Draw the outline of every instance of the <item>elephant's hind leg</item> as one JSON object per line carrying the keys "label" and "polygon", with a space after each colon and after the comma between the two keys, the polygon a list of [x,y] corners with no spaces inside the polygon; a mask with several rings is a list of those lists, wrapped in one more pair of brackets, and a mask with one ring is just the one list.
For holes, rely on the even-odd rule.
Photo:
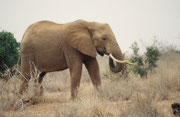
{"label": "elephant's hind leg", "polygon": [[22,95],[26,90],[27,92],[28,84],[28,83],[30,79],[30,75],[28,74],[22,74],[21,78],[22,76],[21,80],[22,78],[22,85],[21,83],[19,93]]}
{"label": "elephant's hind leg", "polygon": [[45,75],[46,75],[46,72],[41,72],[38,78],[38,85],[40,85],[40,95],[44,94],[43,93],[43,86],[41,84]]}
{"label": "elephant's hind leg", "polygon": [[21,74],[22,72],[21,76],[22,84],[21,83],[19,92],[21,95],[25,92],[27,91],[28,87],[28,83],[31,77],[30,64],[26,61],[29,61],[29,57],[27,57],[21,56]]}
{"label": "elephant's hind leg", "polygon": [[46,75],[46,72],[41,72],[38,78],[38,83],[41,84],[45,75]]}

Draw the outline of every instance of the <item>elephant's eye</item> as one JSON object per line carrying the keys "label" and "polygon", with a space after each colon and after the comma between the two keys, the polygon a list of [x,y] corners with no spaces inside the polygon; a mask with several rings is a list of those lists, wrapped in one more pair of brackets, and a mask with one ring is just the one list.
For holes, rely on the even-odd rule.
{"label": "elephant's eye", "polygon": [[102,40],[106,40],[105,36],[104,38],[103,36]]}

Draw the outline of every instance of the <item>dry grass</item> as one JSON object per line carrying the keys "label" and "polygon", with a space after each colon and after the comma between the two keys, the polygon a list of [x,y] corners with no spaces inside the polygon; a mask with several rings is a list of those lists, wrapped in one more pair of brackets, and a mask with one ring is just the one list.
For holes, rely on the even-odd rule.
{"label": "dry grass", "polygon": [[[20,81],[18,78],[14,78],[10,79],[6,84],[5,81],[0,81],[0,86],[3,88],[0,88],[0,111],[1,109],[0,115],[8,116],[13,117],[18,116],[33,117],[31,116],[42,117],[46,116],[51,117],[173,117],[171,106],[172,102],[180,102],[180,55],[174,52],[170,52],[162,55],[158,63],[158,68],[156,69],[156,73],[149,75],[147,79],[142,79],[139,77],[130,73],[127,78],[123,77],[119,74],[114,74],[110,72],[107,67],[107,58],[101,58],[100,57],[101,61],[99,61],[101,70],[102,84],[101,88],[103,92],[102,96],[98,94],[96,90],[93,87],[90,79],[86,70],[84,68],[83,71],[81,85],[79,89],[79,93],[78,97],[75,101],[70,100],[70,78],[69,71],[67,70],[60,72],[54,73],[50,73],[46,75],[43,82],[44,90],[44,95],[40,98],[39,102],[34,105],[30,104],[25,106],[25,107],[22,111],[20,105],[14,111],[14,106],[18,101],[19,99],[16,94],[16,91],[19,87]],[[32,84],[29,89],[28,96],[33,98],[34,91],[33,84],[32,80]]]}
{"label": "dry grass", "polygon": [[0,80],[0,111],[2,111],[12,109],[14,108],[14,105],[18,99],[18,96],[15,94],[17,94],[17,90],[19,86],[17,85],[19,85],[18,82],[19,82],[20,84],[19,79],[15,78],[13,78],[8,81],[6,81]]}

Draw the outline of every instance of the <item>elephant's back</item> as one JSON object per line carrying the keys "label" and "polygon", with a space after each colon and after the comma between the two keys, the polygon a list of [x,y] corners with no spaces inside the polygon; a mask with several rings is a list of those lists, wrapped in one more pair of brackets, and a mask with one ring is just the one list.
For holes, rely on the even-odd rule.
{"label": "elephant's back", "polygon": [[35,35],[37,38],[38,34],[39,36],[46,32],[46,33],[48,32],[52,32],[50,33],[55,32],[53,31],[59,29],[59,27],[63,24],[59,24],[49,21],[40,21],[35,23],[30,25],[26,30],[23,36],[22,41],[23,42],[25,40],[27,40],[34,37]]}
{"label": "elephant's back", "polygon": [[[23,37],[20,50],[21,50],[21,56],[24,61],[32,61],[42,70],[47,71],[49,70],[45,70],[45,68],[60,69],[59,67],[55,67],[60,64],[62,64],[58,61],[65,58],[62,56],[58,56],[59,54],[62,55],[63,51],[62,44],[63,42],[60,37],[62,32],[61,29],[60,25],[52,22],[46,21],[42,21],[31,25],[26,31]],[[43,65],[45,66],[42,66]]]}
{"label": "elephant's back", "polygon": [[[58,39],[61,32],[60,29],[60,24],[57,24],[53,22],[49,21],[42,21],[35,23],[29,26],[25,32],[22,39],[21,46],[21,52],[33,51],[31,50],[36,49],[36,50],[41,49],[49,47],[46,45],[50,45],[54,46],[57,45],[57,39]],[[58,30],[60,31],[57,31]]]}

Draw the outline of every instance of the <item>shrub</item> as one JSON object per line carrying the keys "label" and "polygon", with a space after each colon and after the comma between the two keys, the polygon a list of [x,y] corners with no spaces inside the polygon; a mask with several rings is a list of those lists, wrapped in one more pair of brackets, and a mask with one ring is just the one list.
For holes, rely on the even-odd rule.
{"label": "shrub", "polygon": [[157,63],[155,63],[159,60],[160,52],[158,48],[154,46],[151,46],[146,48],[146,54],[145,52],[146,58],[145,62],[149,65],[147,66],[148,68],[147,69],[151,71],[156,67],[157,67]]}
{"label": "shrub", "polygon": [[13,34],[9,32],[3,31],[1,32],[0,33],[0,77],[2,77],[2,76],[8,68],[11,69],[12,69],[13,66],[17,63],[19,55],[19,49],[20,43],[17,42]]}
{"label": "shrub", "polygon": [[146,51],[144,55],[139,55],[139,48],[137,43],[135,41],[130,48],[133,50],[133,54],[130,58],[130,61],[134,63],[135,63],[139,64],[137,66],[133,66],[131,70],[134,72],[132,73],[138,74],[142,77],[146,77],[144,76],[148,77],[147,76],[148,71],[152,71],[151,72],[153,71],[156,66],[157,68],[157,63],[156,63],[159,59],[160,53],[159,49],[155,46],[155,44],[152,45],[146,48]]}

